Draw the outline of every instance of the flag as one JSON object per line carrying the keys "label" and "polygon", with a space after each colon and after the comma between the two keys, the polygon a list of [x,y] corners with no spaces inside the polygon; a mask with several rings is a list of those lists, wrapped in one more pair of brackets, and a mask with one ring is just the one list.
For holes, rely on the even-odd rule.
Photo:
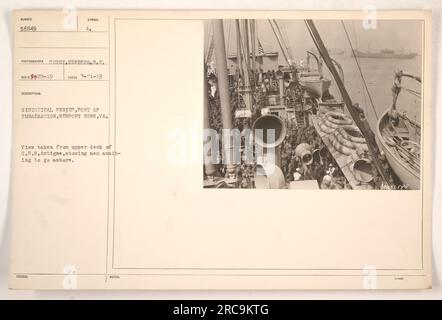
{"label": "flag", "polygon": [[258,38],[258,56],[262,56],[266,54],[265,53],[261,43]]}

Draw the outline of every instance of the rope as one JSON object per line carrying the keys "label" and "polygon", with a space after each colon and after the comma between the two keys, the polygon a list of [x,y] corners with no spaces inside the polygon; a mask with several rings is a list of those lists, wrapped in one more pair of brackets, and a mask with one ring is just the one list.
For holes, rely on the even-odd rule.
{"label": "rope", "polygon": [[231,36],[231,26],[232,20],[229,20],[228,29],[227,46],[227,57],[229,56],[230,50],[230,44],[231,40],[230,42]]}
{"label": "rope", "polygon": [[[242,38],[240,38],[241,48],[241,49],[244,54],[243,53],[244,58],[243,61],[246,66],[248,72],[252,71],[250,66],[247,63],[247,61],[248,60],[250,59],[250,54],[248,51],[246,54],[246,50],[244,42]],[[245,57],[247,55],[248,55],[248,59],[247,60],[246,61]]]}
{"label": "rope", "polygon": [[272,23],[272,20],[268,19],[270,20],[268,20],[273,32],[274,33],[279,45],[282,52],[286,61],[289,66],[291,65],[289,60],[284,49],[283,45],[280,40],[274,27]]}
{"label": "rope", "polygon": [[371,95],[369,91],[364,77],[359,63],[357,58],[349,36],[343,20],[341,20],[342,25],[348,40],[350,46],[357,65],[359,71],[368,96],[373,110],[377,120],[378,119],[379,119],[376,109],[375,109],[373,101]]}
{"label": "rope", "polygon": [[208,55],[207,54],[207,51],[209,38],[210,28],[209,29],[210,25],[210,21],[209,23],[207,23],[206,29],[207,31],[205,35],[204,50],[204,56]]}
{"label": "rope", "polygon": [[415,90],[410,89],[405,87],[401,87],[401,89],[403,89],[411,94],[415,95],[417,97],[421,97],[421,93]]}
{"label": "rope", "polygon": [[287,40],[287,48],[288,50],[291,45],[290,44],[290,37],[288,35],[287,29],[286,25],[282,19],[281,22],[281,27],[283,35]]}
{"label": "rope", "polygon": [[[353,21],[352,22],[353,32],[354,36],[354,40],[356,45],[356,49],[359,51],[358,43],[357,41],[355,25]],[[363,84],[361,84],[362,86],[362,90],[364,101],[364,108],[366,108],[367,104],[367,99],[365,90]],[[355,56],[356,59],[360,59],[359,58]]]}
{"label": "rope", "polygon": [[212,55],[214,46],[213,31],[213,24],[212,20],[209,24],[208,28],[208,32],[206,45],[205,58],[205,62],[208,63]]}
{"label": "rope", "polygon": [[[244,87],[245,85],[245,77],[248,77],[249,79],[249,87],[248,89],[252,88],[251,82],[249,77],[251,72],[253,74],[251,67],[248,64],[246,59],[243,59],[243,63],[246,65],[246,69],[244,74],[243,83]],[[241,49],[244,54],[244,58],[247,54],[249,59],[250,59],[250,53],[246,51],[245,45],[243,40],[240,36],[240,41]],[[252,107],[254,104],[254,99],[252,94],[251,99]],[[242,97],[241,96],[238,90],[238,98]],[[240,99],[239,98],[238,104],[240,103]]]}
{"label": "rope", "polygon": [[273,19],[273,21],[277,29],[283,45],[287,52],[287,54],[291,61],[292,56],[291,58],[291,56],[289,51],[288,46],[280,29],[278,24],[277,23],[275,19]]}
{"label": "rope", "polygon": [[205,58],[206,62],[208,62],[207,60],[210,46],[211,44],[211,31],[212,22],[210,21],[207,26],[207,32],[205,46]]}

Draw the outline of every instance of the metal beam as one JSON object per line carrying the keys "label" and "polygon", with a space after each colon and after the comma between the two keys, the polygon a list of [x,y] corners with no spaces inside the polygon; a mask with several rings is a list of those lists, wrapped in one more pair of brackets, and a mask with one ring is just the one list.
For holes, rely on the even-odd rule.
{"label": "metal beam", "polygon": [[[230,94],[228,82],[228,75],[226,51],[223,24],[222,19],[214,20],[214,44],[216,64],[217,80],[220,99],[222,123],[223,125],[223,130],[229,130],[233,129],[233,122],[230,103]],[[227,166],[227,171],[232,174],[235,171],[236,165],[234,164],[232,148],[233,144],[230,142],[223,141],[224,153],[225,157],[224,162]]]}

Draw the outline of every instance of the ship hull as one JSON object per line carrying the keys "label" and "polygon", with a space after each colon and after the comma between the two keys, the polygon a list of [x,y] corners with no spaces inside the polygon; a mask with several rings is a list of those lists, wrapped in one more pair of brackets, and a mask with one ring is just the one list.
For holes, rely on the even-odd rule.
{"label": "ship hull", "polygon": [[418,55],[414,53],[408,54],[392,54],[372,53],[367,53],[359,52],[351,55],[354,57],[355,56],[359,58],[366,58],[385,59],[413,59]]}
{"label": "ship hull", "polygon": [[387,119],[388,115],[388,108],[381,117],[378,122],[376,129],[376,134],[381,148],[385,154],[387,160],[391,168],[404,185],[408,187],[408,189],[415,190],[420,190],[420,177],[419,173],[409,167],[399,155],[395,153],[393,149],[387,143],[382,134],[383,128],[388,121]]}

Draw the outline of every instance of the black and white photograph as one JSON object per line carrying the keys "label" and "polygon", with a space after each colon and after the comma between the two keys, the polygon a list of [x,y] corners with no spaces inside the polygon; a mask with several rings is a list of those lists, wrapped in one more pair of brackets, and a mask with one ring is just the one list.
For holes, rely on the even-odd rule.
{"label": "black and white photograph", "polygon": [[204,74],[204,188],[277,189],[306,189],[419,190],[421,185],[421,128],[422,108],[423,22],[419,20],[326,20],[227,19],[205,21]]}

